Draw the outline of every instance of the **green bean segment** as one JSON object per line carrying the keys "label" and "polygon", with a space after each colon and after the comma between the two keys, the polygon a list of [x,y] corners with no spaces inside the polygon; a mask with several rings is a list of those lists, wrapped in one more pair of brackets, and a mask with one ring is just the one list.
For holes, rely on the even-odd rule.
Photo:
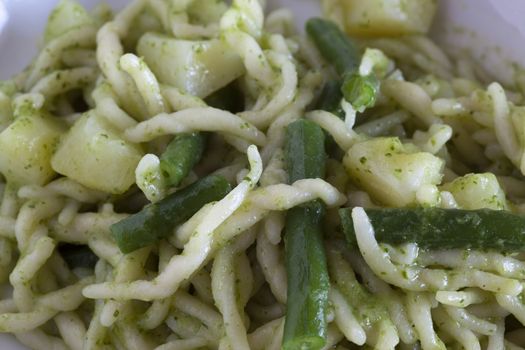
{"label": "green bean segment", "polygon": [[140,248],[150,245],[167,236],[173,232],[173,228],[187,220],[207,203],[222,199],[231,189],[230,185],[222,176],[210,175],[185,188],[173,193],[156,203],[147,206],[139,212],[128,217],[114,224],[110,227],[112,235],[123,253],[129,253]]}
{"label": "green bean segment", "polygon": [[[341,78],[341,82],[335,81],[331,81],[326,84],[320,97],[319,108],[337,114],[339,101],[344,97],[356,110],[361,111],[375,104],[376,97],[379,91],[379,81],[373,73],[365,76],[361,76],[358,71],[361,58],[357,47],[347,35],[338,28],[336,24],[328,20],[317,18],[311,18],[306,25],[306,31],[312,39],[322,55],[328,62],[332,64]],[[337,86],[339,86],[339,91],[335,91]]]}
{"label": "green bean segment", "polygon": [[337,72],[341,76],[348,72],[355,72],[358,68],[360,61],[360,55],[357,47],[347,35],[340,30],[334,22],[319,18],[310,18],[306,24],[306,31],[317,47],[322,55],[329,63],[333,64]]}
{"label": "green bean segment", "polygon": [[341,82],[338,80],[329,80],[324,86],[319,97],[317,102],[316,109],[330,112],[342,119],[344,119],[344,113],[340,105],[343,95],[341,91]]}
{"label": "green bean segment", "polygon": [[286,265],[288,273],[288,297],[283,349],[287,350],[304,349],[321,349],[326,341],[326,313],[329,285],[329,280],[322,237],[322,221],[324,214],[324,206],[318,200],[288,211],[286,218],[285,243],[286,255]]}
{"label": "green bean segment", "polygon": [[286,133],[286,163],[290,184],[300,179],[313,178],[323,178],[325,174],[325,165],[326,156],[324,148],[324,134],[321,128],[313,122],[301,119],[287,126]]}
{"label": "green bean segment", "polygon": [[166,178],[169,187],[175,187],[179,186],[182,180],[188,175],[191,170],[200,160],[204,151],[205,143],[205,136],[201,133],[193,132],[195,133],[181,134],[175,136],[161,156],[160,159],[160,167]]}
{"label": "green bean segment", "polygon": [[[426,249],[462,249],[493,250],[501,252],[516,252],[525,250],[525,217],[505,211],[487,209],[471,210],[431,208],[391,208],[387,209],[365,209],[375,232],[375,237],[378,242],[396,245],[407,243],[417,243],[419,247]],[[343,231],[349,244],[353,247],[357,246],[356,238],[351,213],[351,208],[344,208],[339,210]]]}
{"label": "green bean segment", "polygon": [[354,73],[345,75],[341,90],[344,96],[345,100],[352,104],[353,108],[359,111],[370,107],[374,106],[379,89],[379,81],[374,74],[363,76]]}
{"label": "green bean segment", "polygon": [[[325,345],[327,328],[326,313],[328,302],[329,280],[323,242],[321,225],[324,214],[324,205],[318,201],[313,201],[289,210],[286,217],[285,236],[285,246],[288,287],[287,294],[287,308],[283,342],[283,349],[287,350],[304,349],[320,349]],[[324,135],[320,127],[309,121],[302,119],[289,125],[287,129],[287,137],[286,158],[290,183],[302,179],[324,177],[325,167]]]}

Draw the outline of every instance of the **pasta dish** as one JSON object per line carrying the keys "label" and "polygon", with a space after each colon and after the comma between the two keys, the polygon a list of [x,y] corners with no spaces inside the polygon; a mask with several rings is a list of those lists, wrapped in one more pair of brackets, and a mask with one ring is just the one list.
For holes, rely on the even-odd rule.
{"label": "pasta dish", "polygon": [[284,7],[268,13],[264,0],[134,0],[117,13],[102,3],[90,12],[74,0],[61,0],[49,17],[38,54],[26,69],[0,84],[0,279],[10,290],[0,298],[0,332],[11,333],[31,349],[158,349],[284,350],[357,349],[523,349],[525,341],[525,74],[518,70],[513,84],[502,84],[465,55],[446,51],[427,36],[438,3],[434,0],[322,0],[323,13],[308,20],[303,31],[296,31],[292,13]]}

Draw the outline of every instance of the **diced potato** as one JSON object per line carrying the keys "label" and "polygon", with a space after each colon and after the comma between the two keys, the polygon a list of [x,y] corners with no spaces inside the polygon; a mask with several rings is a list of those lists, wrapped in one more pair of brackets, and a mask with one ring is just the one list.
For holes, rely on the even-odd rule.
{"label": "diced potato", "polygon": [[206,23],[219,22],[221,17],[228,8],[226,2],[222,1],[197,0],[193,0],[190,5],[188,11],[191,17],[199,23]]}
{"label": "diced potato", "polygon": [[197,41],[179,40],[166,37],[159,34],[148,33],[141,38],[137,46],[137,51],[154,73],[159,81],[176,87],[187,93],[203,98],[223,87],[243,74],[244,67],[240,57],[219,40]]}
{"label": "diced potato", "polygon": [[51,13],[48,19],[44,34],[44,39],[46,43],[66,32],[77,27],[88,24],[95,24],[94,20],[82,5],[75,0],[61,0]]}
{"label": "diced potato", "polygon": [[55,171],[68,177],[90,188],[116,194],[124,193],[135,181],[135,169],[143,154],[140,147],[122,139],[117,131],[105,120],[94,112],[88,112],[75,123],[62,140],[52,159],[52,166]]}
{"label": "diced potato", "polygon": [[402,207],[414,203],[416,198],[416,191],[423,185],[435,185],[440,183],[444,164],[443,160],[429,153],[417,151],[413,145],[403,145],[398,138],[392,137],[376,138],[358,143],[352,146],[343,159],[343,163],[351,179],[375,199],[385,205],[395,207]]}
{"label": "diced potato", "polygon": [[507,208],[505,194],[500,186],[498,181],[495,175],[491,173],[483,173],[481,174],[468,174],[442,186],[442,190],[451,192],[459,206],[464,209],[472,210],[485,208],[497,210],[502,210]]}
{"label": "diced potato", "polygon": [[56,175],[51,166],[51,158],[58,142],[60,134],[64,131],[63,127],[56,121],[46,117],[41,116],[37,114],[20,116],[16,119],[0,134],[0,172],[6,177],[8,181],[18,185],[33,184],[40,185],[44,185]]}
{"label": "diced potato", "polygon": [[426,33],[431,25],[437,6],[437,0],[340,0],[344,10],[345,24],[346,30],[350,35],[369,36],[393,36],[420,33]]}

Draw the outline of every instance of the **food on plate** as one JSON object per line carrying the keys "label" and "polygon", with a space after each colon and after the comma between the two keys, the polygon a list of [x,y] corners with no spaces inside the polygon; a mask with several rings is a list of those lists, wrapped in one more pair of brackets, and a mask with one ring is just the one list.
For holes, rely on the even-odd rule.
{"label": "food on plate", "polygon": [[324,13],[308,20],[303,31],[295,32],[292,13],[282,8],[267,13],[262,0],[209,1],[134,0],[117,13],[102,3],[90,12],[74,0],[61,0],[49,17],[40,51],[25,70],[0,83],[0,279],[13,290],[0,301],[0,331],[14,334],[20,342],[33,349],[355,349],[519,349],[525,342],[525,308],[522,302],[525,279],[525,86],[522,75],[512,84],[502,85],[467,57],[438,46],[426,35],[439,2],[432,0],[323,0]]}
{"label": "food on plate", "polygon": [[410,34],[423,34],[427,32],[432,22],[433,17],[437,7],[438,0],[406,1],[401,0],[391,1],[379,0],[365,1],[351,0],[342,2],[344,7],[345,29],[351,34],[388,36]]}

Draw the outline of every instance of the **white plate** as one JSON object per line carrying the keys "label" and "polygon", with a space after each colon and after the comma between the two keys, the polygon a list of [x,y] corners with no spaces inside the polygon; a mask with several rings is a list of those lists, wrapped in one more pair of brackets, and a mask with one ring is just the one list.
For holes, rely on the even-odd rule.
{"label": "white plate", "polygon": [[[500,80],[507,81],[512,77],[511,63],[516,62],[525,67],[525,22],[522,18],[525,11],[525,2],[521,0],[442,0],[439,12],[432,31],[435,38],[440,42],[450,46],[468,48],[484,67],[499,76]],[[0,79],[5,79],[24,68],[37,51],[37,46],[46,21],[47,15],[59,0],[0,0]],[[291,9],[299,23],[303,23],[308,17],[319,14],[318,0],[267,0],[270,7],[286,6]],[[107,0],[111,5],[119,8],[128,2],[127,0]],[[91,8],[101,0],[80,0],[80,2]],[[1,9],[3,1],[8,13],[5,22]]]}
{"label": "white plate", "polygon": [[[501,80],[507,82],[513,77],[513,62],[525,67],[525,22],[522,17],[525,12],[525,2],[521,0],[442,0],[432,32],[434,37],[440,42],[450,47],[467,48],[478,61]],[[44,28],[47,16],[58,0],[0,0],[0,79],[5,79],[24,68],[36,53],[39,40]],[[319,15],[318,0],[267,0],[271,8],[282,6],[289,7],[295,16],[300,27],[309,16]],[[21,350],[25,348],[17,343],[13,336],[0,334],[0,350]],[[116,8],[120,8],[129,1],[125,0],[107,0],[107,2]],[[90,9],[100,0],[79,0]]]}

